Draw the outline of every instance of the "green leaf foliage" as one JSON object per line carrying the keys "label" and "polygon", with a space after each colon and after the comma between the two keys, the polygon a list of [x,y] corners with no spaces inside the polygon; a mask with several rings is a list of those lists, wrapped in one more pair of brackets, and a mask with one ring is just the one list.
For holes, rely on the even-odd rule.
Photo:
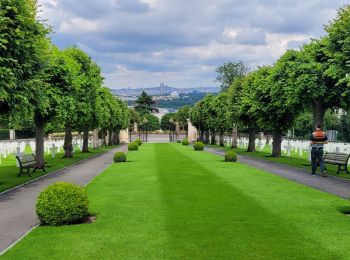
{"label": "green leaf foliage", "polygon": [[84,189],[79,186],[70,183],[58,182],[48,187],[41,192],[37,200],[36,207],[36,211],[42,225],[58,226],[63,225],[76,223],[82,220],[83,217],[87,216],[88,212],[88,208],[89,204],[87,195]]}

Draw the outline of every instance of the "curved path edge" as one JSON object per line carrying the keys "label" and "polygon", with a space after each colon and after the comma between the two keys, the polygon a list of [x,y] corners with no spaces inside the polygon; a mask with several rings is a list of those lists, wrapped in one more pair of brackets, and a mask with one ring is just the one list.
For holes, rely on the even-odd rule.
{"label": "curved path edge", "polygon": [[79,185],[85,185],[102,172],[113,162],[113,154],[117,151],[127,151],[127,145],[123,145],[116,148],[89,158],[77,162],[71,165],[51,173],[38,178],[0,194],[0,256],[9,248],[21,239],[40,223],[35,212],[35,202],[40,192],[46,187],[51,184],[59,181],[70,182]]}
{"label": "curved path edge", "polygon": [[[269,173],[277,175],[282,177],[296,182],[319,190],[325,192],[347,199],[349,199],[350,195],[350,180],[330,175],[326,177],[322,177],[321,175],[311,176],[311,169],[309,171],[291,166],[266,160],[260,159],[255,157],[238,155],[238,161],[245,164],[253,167],[259,169],[263,170]],[[205,147],[205,151],[212,153],[222,156],[224,156],[225,152],[219,149],[210,147]]]}

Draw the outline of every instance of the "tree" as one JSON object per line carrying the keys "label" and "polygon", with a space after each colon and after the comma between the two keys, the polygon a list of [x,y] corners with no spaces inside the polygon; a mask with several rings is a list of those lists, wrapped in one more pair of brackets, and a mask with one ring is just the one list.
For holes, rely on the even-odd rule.
{"label": "tree", "polygon": [[234,81],[229,90],[230,102],[230,109],[232,120],[242,129],[247,129],[248,131],[249,141],[248,145],[247,152],[255,152],[255,146],[256,132],[258,127],[256,113],[248,112],[253,110],[254,103],[252,98],[255,94],[255,82],[259,77],[259,73],[256,71],[254,71],[241,78],[238,78]]}
{"label": "tree", "polygon": [[290,55],[288,63],[290,68],[287,76],[294,84],[295,88],[293,92],[294,97],[302,101],[302,106],[306,109],[311,108],[313,112],[314,124],[319,123],[323,126],[324,120],[324,115],[328,109],[334,109],[347,106],[345,105],[350,99],[346,97],[347,88],[345,84],[338,84],[336,78],[329,72],[333,70],[332,60],[327,53],[327,47],[329,39],[325,37],[319,40],[314,40],[310,43],[304,46],[299,52],[295,51],[289,51],[284,56]]}
{"label": "tree", "polygon": [[98,89],[102,87],[103,82],[103,78],[101,74],[101,70],[99,66],[83,51],[75,47],[65,49],[65,53],[76,61],[80,66],[79,72],[78,72],[80,79],[80,85],[79,92],[77,92],[76,99],[75,111],[77,120],[74,123],[74,129],[83,132],[83,143],[82,152],[89,152],[88,147],[89,131],[92,130],[98,126],[96,111],[96,100],[98,93]]}
{"label": "tree", "polygon": [[182,107],[176,112],[175,119],[179,124],[180,128],[184,129],[186,132],[186,139],[188,136],[188,120],[190,117],[190,106],[187,105]]}
{"label": "tree", "polygon": [[190,111],[190,119],[192,124],[197,128],[199,135],[199,139],[200,141],[204,141],[204,134],[206,130],[206,126],[205,122],[206,116],[204,108],[205,108],[205,104],[204,100],[199,100],[195,105]]}
{"label": "tree", "polygon": [[313,118],[313,113],[310,111],[306,111],[297,116],[293,125],[294,133],[294,134],[296,137],[307,138],[307,140],[310,136],[310,135],[314,129]]}
{"label": "tree", "polygon": [[[174,122],[176,119],[176,113],[168,113],[164,115],[163,115],[161,119],[160,126],[162,130],[168,130],[175,131],[176,127],[176,126]],[[173,122],[170,122],[170,118],[174,119],[173,120]]]}
{"label": "tree", "polygon": [[157,103],[153,100],[152,96],[148,95],[144,90],[135,102],[135,110],[141,114],[151,113],[155,111],[158,111],[158,109],[154,107],[155,103]]}
{"label": "tree", "polygon": [[229,97],[228,93],[223,92],[216,96],[215,96],[211,104],[215,114],[215,117],[213,121],[216,130],[219,134],[219,142],[220,146],[224,146],[224,132],[231,128],[232,124],[231,116],[229,110]]}
{"label": "tree", "polygon": [[38,87],[37,79],[42,70],[45,65],[45,53],[47,45],[47,41],[46,37],[49,31],[41,22],[36,19],[37,11],[36,2],[29,0],[2,0],[0,3],[0,94],[0,114],[6,113],[16,122],[20,121],[25,117],[30,118],[32,114],[32,102],[34,102],[33,95],[33,89]]}
{"label": "tree", "polygon": [[218,75],[216,79],[219,82],[221,82],[221,91],[227,91],[228,89],[236,78],[239,78],[244,76],[249,72],[249,68],[241,61],[238,61],[234,62],[228,62],[216,68],[216,73],[217,71]]}
{"label": "tree", "polygon": [[114,116],[115,116],[117,120],[114,125],[111,129],[114,137],[112,141],[113,144],[118,144],[120,143],[119,136],[120,131],[128,128],[130,120],[130,116],[129,111],[127,104],[118,97],[114,97],[115,101],[116,101],[115,104],[119,109],[118,110],[119,114],[115,114]]}
{"label": "tree", "polygon": [[[152,114],[144,114],[142,117],[142,123],[140,126],[140,130],[145,131],[153,131],[161,129],[160,128],[159,118]],[[148,122],[143,122],[146,121]],[[144,120],[145,119],[147,120]]]}
{"label": "tree", "polygon": [[[57,95],[56,101],[58,102],[54,111],[55,113],[52,120],[56,126],[56,131],[58,126],[65,128],[64,149],[64,158],[73,158],[72,132],[72,128],[77,121],[76,106],[79,101],[79,91],[81,87],[81,76],[79,73],[81,65],[74,59],[65,52],[54,47],[52,54],[52,67],[50,73],[52,73],[52,78],[50,82],[51,87],[56,87]],[[51,122],[48,118],[47,123]]]}
{"label": "tree", "polygon": [[327,39],[326,37],[327,43],[325,46],[326,53],[330,60],[330,65],[325,73],[337,81],[337,86],[341,85],[341,86],[345,85],[346,91],[341,94],[347,98],[350,94],[350,90],[347,86],[349,86],[350,82],[349,74],[350,72],[349,62],[350,52],[350,44],[349,46],[350,38],[349,30],[350,18],[350,5],[346,5],[341,8],[338,11],[337,17],[326,26],[325,25],[325,29],[328,34]]}
{"label": "tree", "polygon": [[272,157],[281,157],[282,133],[291,128],[296,117],[303,110],[299,99],[293,98],[297,83],[292,80],[292,78],[287,76],[292,68],[288,66],[288,56],[282,56],[273,67],[260,67],[254,74],[255,79],[252,82],[254,91],[250,95],[251,108],[247,113],[252,113],[257,120],[258,125],[262,129],[270,131],[273,133],[273,140]]}
{"label": "tree", "polygon": [[49,55],[46,62],[46,66],[40,80],[38,80],[39,87],[33,92],[33,101],[35,101],[33,109],[34,113],[34,120],[36,131],[36,155],[37,163],[40,165],[44,164],[44,146],[45,126],[51,121],[58,117],[64,117],[64,113],[68,116],[69,112],[66,113],[62,111],[69,111],[69,107],[73,106],[74,100],[69,96],[65,95],[70,89],[74,88],[72,84],[72,76],[67,68],[68,64],[68,58],[67,61],[57,48],[51,45]]}
{"label": "tree", "polygon": [[[227,91],[230,86],[231,86],[235,79],[238,79],[243,77],[248,73],[250,69],[241,61],[236,61],[238,62],[228,62],[223,65],[218,67],[216,70],[217,74],[218,72],[217,81],[221,82],[221,91]],[[232,127],[232,148],[237,148],[237,136],[238,129],[237,131],[237,126],[234,121]]]}
{"label": "tree", "polygon": [[[43,72],[47,65],[47,54],[50,44],[46,36],[50,30],[43,25],[43,23],[37,20],[37,7],[35,1],[27,0],[4,0],[0,2],[0,76],[0,115],[5,113],[10,116],[12,125],[33,117],[34,110],[40,106],[43,111],[48,104],[47,98],[39,99],[42,97],[47,96],[49,91],[46,91]],[[36,148],[37,163],[41,166],[44,162],[44,156],[43,151],[44,141],[43,137],[44,133],[44,125],[36,124]],[[36,112],[35,120],[37,123],[39,115]],[[45,95],[39,93],[44,89]],[[52,96],[56,94],[51,93]]]}

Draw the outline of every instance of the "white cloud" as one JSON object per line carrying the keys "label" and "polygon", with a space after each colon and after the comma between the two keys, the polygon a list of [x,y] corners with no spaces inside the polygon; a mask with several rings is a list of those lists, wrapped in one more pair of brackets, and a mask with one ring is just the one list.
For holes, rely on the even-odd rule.
{"label": "white cloud", "polygon": [[61,33],[73,34],[80,33],[95,33],[101,31],[103,28],[98,21],[93,21],[86,19],[78,17],[76,17],[66,21],[62,22],[60,25],[58,32]]}
{"label": "white cloud", "polygon": [[318,37],[323,34],[323,25],[335,16],[337,8],[347,2],[343,0],[309,0],[268,0],[264,1],[248,0],[161,0],[48,0],[39,0],[43,10],[42,17],[48,19],[56,32],[53,36],[54,43],[63,48],[70,45],[76,44],[86,51],[102,66],[107,86],[114,88],[158,85],[160,81],[176,87],[197,86],[215,86],[215,68],[228,60],[242,60],[252,67],[272,63],[289,48],[295,48],[304,43],[311,37]]}

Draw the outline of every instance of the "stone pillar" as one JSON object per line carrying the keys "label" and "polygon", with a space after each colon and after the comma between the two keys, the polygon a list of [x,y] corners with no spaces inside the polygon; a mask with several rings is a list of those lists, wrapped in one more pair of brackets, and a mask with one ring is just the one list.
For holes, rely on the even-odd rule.
{"label": "stone pillar", "polygon": [[127,129],[125,130],[121,130],[119,134],[119,137],[120,143],[129,143],[129,130]]}
{"label": "stone pillar", "polygon": [[138,131],[138,125],[135,121],[134,123],[134,132],[137,133]]}
{"label": "stone pillar", "polygon": [[99,130],[100,129],[94,129],[93,132],[93,149],[98,149],[100,145],[99,144],[98,136]]}
{"label": "stone pillar", "polygon": [[16,136],[15,138],[15,129],[10,129],[9,132],[9,139],[11,140],[15,140]]}
{"label": "stone pillar", "polygon": [[187,122],[188,120],[188,139],[190,142],[194,142],[197,141],[198,133],[197,135],[197,130],[192,124],[190,120],[188,118]]}

